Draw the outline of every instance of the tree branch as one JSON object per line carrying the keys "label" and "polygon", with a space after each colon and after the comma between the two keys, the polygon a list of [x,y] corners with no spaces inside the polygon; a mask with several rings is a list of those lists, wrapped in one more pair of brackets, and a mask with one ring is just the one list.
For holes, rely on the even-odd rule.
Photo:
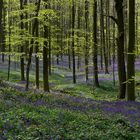
{"label": "tree branch", "polygon": [[112,16],[107,16],[110,18],[118,25],[118,21],[117,18],[116,18]]}

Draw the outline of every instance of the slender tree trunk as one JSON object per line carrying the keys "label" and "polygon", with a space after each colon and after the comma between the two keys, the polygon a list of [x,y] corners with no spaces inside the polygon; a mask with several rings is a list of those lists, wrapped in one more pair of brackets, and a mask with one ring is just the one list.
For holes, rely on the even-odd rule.
{"label": "slender tree trunk", "polygon": [[[22,53],[24,53],[24,47],[21,43],[20,52],[21,52],[20,63],[21,77],[21,81],[24,81],[25,80],[24,71],[24,58]],[[24,25],[22,20],[24,19],[23,13],[20,14],[21,26],[20,24],[21,32],[24,28]],[[20,10],[21,10],[25,9],[23,7],[23,0],[20,0]],[[22,32],[21,34],[21,39],[22,37]]]}
{"label": "slender tree trunk", "polygon": [[[11,23],[10,14],[11,10],[10,12],[11,8],[10,5],[11,1],[9,0],[8,3],[8,9],[9,7],[8,12],[8,41],[9,45],[8,43],[8,50],[10,54],[11,51]],[[7,79],[9,82],[10,77],[11,65],[11,56],[9,53],[8,58],[8,75]]]}
{"label": "slender tree trunk", "polygon": [[4,62],[4,54],[6,46],[5,41],[6,40],[5,35],[5,28],[6,24],[5,26],[6,11],[5,9],[3,0],[1,0],[0,3],[0,51],[2,52],[1,56],[3,64]]}
{"label": "slender tree trunk", "polygon": [[52,72],[51,71],[51,58],[52,60],[51,53],[52,48],[51,45],[51,26],[49,29],[49,74],[50,76]]}
{"label": "slender tree trunk", "polygon": [[[43,87],[44,91],[50,92],[49,91],[49,60],[48,62],[49,48],[48,50],[49,46],[48,42],[49,36],[49,27],[45,25],[44,28],[44,40],[45,38],[43,49]],[[45,9],[48,9],[48,7],[46,4]],[[46,19],[47,21],[47,16]]]}
{"label": "slender tree trunk", "polygon": [[77,42],[77,51],[78,49],[77,56],[78,54],[77,58],[78,56],[77,61],[77,68],[79,71],[80,67],[80,58],[81,60],[80,54],[81,56],[80,47],[80,38],[79,40],[80,36],[80,28],[81,22],[80,24],[81,20],[81,9],[80,8],[82,7],[78,6],[78,20],[77,18],[78,22],[77,25],[78,23],[77,27],[79,31],[78,30],[77,37],[78,35]]}
{"label": "slender tree trunk", "polygon": [[3,0],[1,0],[0,3],[0,51],[2,51],[2,35],[3,29],[2,24],[2,20],[3,6]]}
{"label": "slender tree trunk", "polygon": [[[101,15],[102,14],[104,13],[101,13],[100,15],[100,66],[102,71],[103,69],[103,29],[102,31],[103,26],[102,28],[103,22],[102,24],[103,20],[102,18],[104,17]],[[103,4],[102,6],[101,1],[100,2],[100,12],[101,12],[103,7],[102,8]]]}
{"label": "slender tree trunk", "polygon": [[85,0],[85,67],[86,81],[87,82],[89,78],[88,76],[89,74],[89,65],[88,67],[89,63],[89,43],[88,40],[89,42],[88,33],[88,24],[89,20],[88,22],[89,14],[89,4],[88,0]]}
{"label": "slender tree trunk", "polygon": [[[113,81],[114,87],[116,83],[115,70],[115,56],[116,52],[115,54],[116,50],[115,52],[116,48],[115,45],[116,47],[115,38],[116,40],[115,33],[116,33],[115,22],[113,22],[113,34],[112,47],[112,54],[113,52],[112,56],[113,64],[112,63],[113,67]],[[115,17],[115,8],[113,8],[113,14]]]}
{"label": "slender tree trunk", "polygon": [[[51,34],[52,29],[50,25],[49,30],[49,38],[48,36],[49,48],[48,46],[49,54],[48,60],[49,66],[49,75],[53,74],[52,73],[52,60],[51,62],[52,58],[52,32]],[[48,8],[52,9],[51,8],[51,3],[50,2],[52,1],[49,1]],[[50,23],[51,25],[51,20],[49,21]]]}
{"label": "slender tree trunk", "polygon": [[126,99],[129,101],[134,101],[135,99],[135,0],[129,0],[129,40],[128,47],[127,62],[127,90]]}
{"label": "slender tree trunk", "polygon": [[[35,54],[36,52],[35,59],[35,68],[36,66],[35,74],[36,84],[36,88],[39,89],[39,56],[38,58],[37,54],[39,51],[39,45],[38,41],[36,41],[35,46]],[[36,21],[36,32],[35,30],[36,34],[35,33],[36,40],[39,36],[39,23],[37,18]]]}
{"label": "slender tree trunk", "polygon": [[136,48],[137,57],[139,57],[139,8],[138,5],[136,9],[135,7],[136,10],[136,14],[135,12],[136,18],[136,37],[135,35]]}
{"label": "slender tree trunk", "polygon": [[73,82],[75,85],[76,81],[76,72],[75,59],[75,48],[74,41],[75,43],[74,39],[75,31],[74,33],[75,25],[75,5],[74,0],[72,2],[72,56],[73,60],[72,58],[73,62]]}
{"label": "slender tree trunk", "polygon": [[99,87],[98,74],[98,58],[97,60],[98,55],[97,40],[97,0],[94,0],[93,11],[93,16],[94,14],[93,21],[93,45],[94,43],[93,48],[93,62],[94,72],[94,76],[95,86],[98,87]]}
{"label": "slender tree trunk", "polygon": [[[43,83],[44,87],[43,85],[44,92],[45,91],[49,92],[49,80],[48,77],[49,79],[48,74],[49,74],[48,71],[49,66],[48,61],[48,42],[46,41],[44,41],[43,54]],[[44,28],[44,38],[47,39],[48,39],[48,28],[46,25]]]}
{"label": "slender tree trunk", "polygon": [[69,36],[68,43],[68,61],[69,69],[71,69],[71,41],[70,40],[71,36],[71,26],[72,20],[71,22],[72,16],[71,12],[72,14],[71,9],[71,7],[69,5],[69,11],[70,9],[69,14],[69,29],[70,31],[67,33],[69,33],[68,38]]}
{"label": "slender tree trunk", "polygon": [[101,7],[100,11],[101,9],[101,21],[100,19],[101,25],[102,39],[103,55],[104,55],[105,71],[105,73],[108,74],[109,73],[108,68],[108,63],[107,50],[105,46],[105,37],[104,24],[104,18],[103,5],[103,0],[100,0]]}
{"label": "slender tree trunk", "polygon": [[3,3],[3,32],[2,45],[3,43],[2,52],[3,52],[2,57],[2,61],[4,64],[5,58],[5,54],[4,54],[6,47],[6,9]]}
{"label": "slender tree trunk", "polygon": [[[34,39],[32,38],[30,44],[31,46],[29,50],[28,61],[26,71],[26,90],[30,89],[29,88],[29,76],[31,63],[33,50]],[[33,23],[32,33],[33,38],[35,36],[36,25],[37,19],[37,17]],[[36,15],[34,16],[38,17],[38,12],[39,14],[41,0],[39,0],[36,6],[37,7],[36,10]]]}

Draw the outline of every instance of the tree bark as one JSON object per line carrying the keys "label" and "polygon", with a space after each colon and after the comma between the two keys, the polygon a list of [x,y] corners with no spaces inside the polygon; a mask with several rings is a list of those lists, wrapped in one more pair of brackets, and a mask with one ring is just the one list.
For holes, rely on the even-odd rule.
{"label": "tree bark", "polygon": [[93,61],[94,75],[95,86],[98,87],[99,87],[98,74],[98,58],[97,60],[98,54],[97,39],[97,0],[94,0],[93,11],[93,16],[94,14],[93,21]]}
{"label": "tree bark", "polygon": [[[29,50],[28,61],[26,71],[26,90],[30,89],[29,88],[29,76],[31,63],[33,50],[34,39],[32,37],[30,45],[31,45],[31,46]],[[35,13],[36,11],[36,15],[34,16],[38,17],[38,12],[39,14],[41,0],[39,0],[36,7],[37,7]],[[36,20],[33,22],[32,35],[34,38],[36,27],[36,21],[38,20]]]}
{"label": "tree bark", "polygon": [[126,73],[125,64],[124,49],[124,20],[123,5],[123,0],[115,0],[115,7],[117,14],[117,19],[118,31],[117,46],[118,46],[117,51],[118,66],[118,70],[119,84],[119,94],[118,98],[120,99],[124,99],[125,98],[126,88]]}
{"label": "tree bark", "polygon": [[[24,56],[23,55],[24,51],[24,47],[21,43],[20,52],[21,52],[20,63],[21,77],[21,81],[24,81],[25,80],[24,71]],[[24,17],[22,12],[20,15],[21,25],[20,23],[21,33],[22,31],[24,28],[24,26],[23,21]],[[20,10],[21,10],[25,9],[23,7],[23,0],[20,0]],[[22,39],[22,33],[20,34],[21,36]]]}
{"label": "tree bark", "polygon": [[87,82],[89,78],[88,74],[89,76],[89,65],[88,67],[89,63],[89,44],[88,29],[88,24],[89,20],[88,22],[89,14],[89,1],[87,0],[85,0],[85,70],[86,78],[86,82]]}
{"label": "tree bark", "polygon": [[135,99],[135,0],[129,0],[129,40],[128,47],[127,62],[127,86],[126,99],[129,101],[134,101]]}
{"label": "tree bark", "polygon": [[[44,91],[50,92],[49,91],[49,61],[48,57],[49,53],[49,42],[48,44],[49,36],[49,28],[46,24],[44,27],[44,40],[45,38],[43,49],[43,87]],[[48,9],[48,7],[46,4],[45,9]],[[47,16],[46,19],[47,21]]]}
{"label": "tree bark", "polygon": [[107,50],[105,44],[106,46],[105,41],[105,37],[104,24],[104,17],[103,4],[103,0],[100,0],[101,7],[100,5],[101,9],[100,8],[101,12],[101,18],[100,16],[101,20],[100,18],[101,30],[101,36],[102,40],[101,38],[103,51],[104,58],[105,70],[105,74],[108,74],[109,73],[108,68],[108,63]]}
{"label": "tree bark", "polygon": [[75,47],[74,43],[75,43],[74,39],[75,31],[74,33],[75,25],[75,5],[74,0],[72,2],[72,53],[73,67],[73,82],[75,85],[76,81],[76,71],[75,58]]}

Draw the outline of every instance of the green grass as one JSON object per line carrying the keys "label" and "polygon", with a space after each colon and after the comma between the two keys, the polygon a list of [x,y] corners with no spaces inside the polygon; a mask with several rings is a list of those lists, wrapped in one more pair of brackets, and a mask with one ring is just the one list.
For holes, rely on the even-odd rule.
{"label": "green grass", "polygon": [[[66,94],[74,96],[81,96],[86,98],[90,98],[98,100],[102,100],[113,101],[117,99],[118,91],[118,83],[116,80],[116,86],[113,85],[112,81],[101,81],[100,84],[100,88],[96,88],[91,84],[86,83],[82,83],[72,84],[72,80],[66,80],[64,76],[65,72],[64,70],[60,69],[57,68],[55,71],[57,73],[52,73],[52,74],[49,78],[50,88],[51,90],[56,91],[62,92],[65,94]],[[11,71],[10,78],[10,82],[15,83],[13,82],[17,83],[20,82],[20,72],[16,71]],[[140,99],[140,86],[136,86],[136,93],[137,101],[139,101]],[[7,72],[0,71],[0,79],[4,79],[7,80]],[[30,73],[30,82],[32,82],[34,86],[35,84],[35,78],[34,73]],[[40,77],[40,88],[42,88],[43,87],[42,74]],[[136,77],[139,77],[140,73],[140,72],[136,72]],[[24,86],[26,85],[22,85],[20,86]],[[137,82],[139,82],[138,79]]]}
{"label": "green grass", "polygon": [[[9,88],[0,88],[0,135],[9,140],[14,140],[15,137],[18,140],[50,140],[48,139],[57,140],[100,140],[109,140],[107,139],[116,140],[136,140],[140,139],[140,131],[139,127],[134,127],[129,124],[123,117],[118,115],[112,116],[104,114],[99,110],[96,110],[96,112],[90,110],[86,110],[86,112],[72,110],[73,107],[79,106],[84,107],[89,105],[88,103],[80,102],[72,102],[66,97],[62,95],[40,94],[34,94],[29,92],[27,93],[21,93]],[[35,106],[34,103],[39,100],[43,101],[48,104],[46,105],[43,104],[39,106]],[[69,108],[64,108],[59,105],[69,104]],[[125,122],[125,125],[119,122],[121,121]]]}
{"label": "green grass", "polygon": [[[10,74],[10,80],[11,82],[15,82],[19,81],[20,77],[20,73],[18,72],[11,71],[13,72]],[[4,80],[7,80],[7,72],[5,71],[6,72],[0,71],[0,78]]]}
{"label": "green grass", "polygon": [[[52,74],[49,79],[50,85],[52,90],[60,94],[36,94],[32,92],[25,92],[23,93],[10,88],[4,87],[0,87],[0,139],[6,138],[9,140],[14,140],[15,137],[18,140],[50,140],[48,139],[57,140],[140,140],[140,128],[137,126],[132,126],[128,120],[122,116],[118,115],[104,114],[100,109],[92,110],[91,107],[94,108],[93,104],[87,102],[85,98],[90,98],[95,100],[94,104],[98,104],[100,100],[113,101],[117,99],[118,87],[118,82],[116,82],[116,86],[113,85],[111,81],[104,81],[100,82],[100,88],[95,88],[92,84],[86,83],[72,84],[72,81],[65,80],[64,76],[66,73],[66,71],[59,69],[55,69],[55,73]],[[10,82],[14,83],[18,83],[20,80],[20,73],[12,70],[10,77]],[[7,80],[7,73],[0,70],[0,79],[4,79]],[[30,79],[33,84],[35,79],[34,73],[30,73]],[[74,99],[72,98],[83,97],[81,101],[81,99]],[[139,92],[139,86],[136,86],[137,92]],[[140,73],[136,72],[136,76],[139,77]],[[42,76],[40,76],[41,85],[42,87]],[[41,105],[35,105],[38,101]]]}
{"label": "green grass", "polygon": [[[117,92],[118,92],[117,87],[118,86],[114,87],[112,83],[113,82],[106,81],[105,83],[103,82],[99,83],[101,84],[101,87],[99,88],[95,88],[95,86],[93,90],[93,86],[94,85],[85,83],[77,84],[72,84],[72,82],[70,79],[69,81],[65,80],[64,74],[62,71],[60,74],[56,73],[53,73],[49,78],[50,88],[53,90],[63,92],[63,93],[75,96],[80,96],[84,97],[89,98],[100,100],[104,99],[105,100],[116,100]],[[20,74],[21,73],[12,71],[10,77],[10,82],[19,82],[20,80]],[[0,76],[1,78],[6,80],[7,75],[8,74],[0,70]],[[30,76],[30,80],[34,85],[35,83],[35,77],[33,73],[31,73]],[[42,80],[42,76],[40,76],[40,87],[42,88],[43,83]]]}

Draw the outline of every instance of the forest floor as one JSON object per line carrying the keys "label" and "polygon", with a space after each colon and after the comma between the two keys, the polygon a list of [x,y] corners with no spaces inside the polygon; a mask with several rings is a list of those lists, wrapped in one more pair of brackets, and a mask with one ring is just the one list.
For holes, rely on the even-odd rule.
{"label": "forest floor", "polygon": [[[5,64],[0,63],[0,79],[2,79],[1,83],[0,92],[0,140],[109,140],[107,139],[116,140],[140,140],[140,95],[138,94],[140,90],[139,86],[136,87],[137,94],[136,95],[136,102],[128,102],[117,100],[118,87],[117,76],[117,65],[115,64],[116,87],[113,85],[112,76],[112,67],[110,67],[110,74],[105,75],[103,71],[100,70],[99,73],[100,88],[94,88],[92,80],[92,70],[90,74],[90,78],[89,82],[85,83],[84,69],[79,70],[77,78],[78,78],[77,84],[72,84],[72,74],[71,70],[67,69],[67,64],[63,63],[58,65],[54,63],[52,74],[49,78],[51,92],[47,94],[41,90],[35,90],[34,82],[35,78],[34,73],[34,62],[31,69],[30,78],[30,86],[34,89],[25,93],[25,82],[20,82],[20,73],[18,63],[12,62],[11,65],[11,73],[9,82],[6,81],[7,73],[7,62],[3,63]],[[137,59],[136,64],[136,80],[139,84],[140,80],[140,59]],[[42,87],[42,74],[40,77],[40,87]],[[42,73],[42,64],[40,64],[40,73]]]}
{"label": "forest floor", "polygon": [[113,102],[104,101],[100,101],[79,97],[75,97],[70,95],[60,94],[36,94],[32,92],[20,92],[14,89],[8,87],[2,86],[4,87],[0,87],[0,139],[3,140],[109,140],[107,139],[116,140],[140,140],[140,103],[138,102],[113,101]]}
{"label": "forest floor", "polygon": [[[56,63],[52,63],[52,74],[49,78],[50,88],[52,92],[58,91],[75,96],[80,96],[88,98],[103,100],[112,100],[116,99],[118,90],[118,81],[117,70],[117,66],[116,62],[114,66],[115,70],[115,84],[114,86],[113,80],[113,76],[112,71],[113,73],[113,67],[112,64],[109,68],[109,74],[105,74],[103,70],[101,70],[99,65],[99,76],[100,88],[95,88],[93,85],[92,63],[89,67],[89,81],[87,82],[85,81],[84,64],[81,64],[81,68],[79,70],[75,70],[77,71],[77,84],[73,84],[72,79],[72,70],[68,69],[68,66],[67,57],[63,57],[63,61],[60,61],[58,66]],[[25,83],[27,82],[22,81],[21,83],[20,78],[20,68],[19,70],[20,65],[19,62],[16,62],[15,59],[10,58],[14,61],[11,62],[11,71],[9,84],[11,84],[11,86],[23,91],[25,90]],[[40,59],[40,90],[35,90],[35,75],[34,70],[35,72],[35,65],[34,60],[33,58],[30,74],[30,86],[32,90],[33,88],[35,92],[39,92],[42,88],[43,83],[42,79],[43,79],[42,73],[43,69],[42,66],[42,62]],[[0,78],[4,80],[7,80],[7,69],[8,63],[6,59],[4,64],[0,62]],[[140,83],[140,58],[137,58],[136,61],[135,65],[136,69],[136,76],[135,78],[137,83]],[[139,84],[136,88],[136,95],[139,100],[139,95],[140,89]]]}

